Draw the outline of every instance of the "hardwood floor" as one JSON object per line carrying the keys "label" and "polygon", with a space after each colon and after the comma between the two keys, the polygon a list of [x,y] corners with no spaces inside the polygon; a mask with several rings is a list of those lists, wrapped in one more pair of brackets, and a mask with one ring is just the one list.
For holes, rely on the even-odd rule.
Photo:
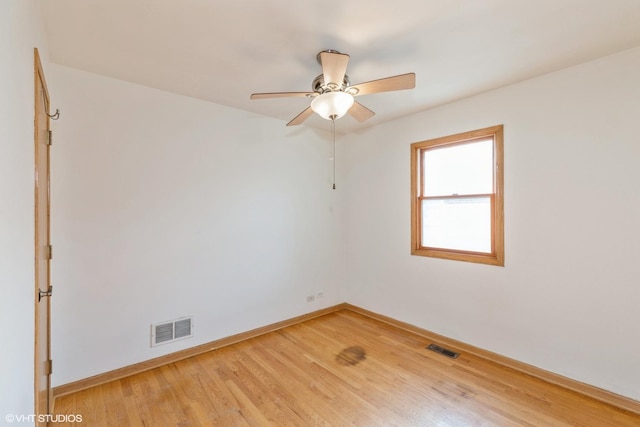
{"label": "hardwood floor", "polygon": [[[84,426],[152,427],[177,426],[431,426],[640,426],[640,416],[627,412],[472,355],[462,354],[454,360],[425,349],[430,342],[417,335],[348,310],[342,310],[204,354],[59,398],[55,402],[55,414],[80,414]],[[56,427],[74,424],[56,423]]]}

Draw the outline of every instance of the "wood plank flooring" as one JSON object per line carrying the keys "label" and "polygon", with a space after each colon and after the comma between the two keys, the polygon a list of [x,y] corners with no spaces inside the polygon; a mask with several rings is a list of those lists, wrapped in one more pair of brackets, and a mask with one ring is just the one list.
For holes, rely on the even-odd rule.
{"label": "wood plank flooring", "polygon": [[[348,310],[342,310],[233,345],[149,371],[59,398],[55,402],[55,414],[81,414],[85,426],[151,427],[224,426],[517,426],[640,426],[640,417],[576,393],[517,372],[472,355],[462,354],[454,360],[425,349],[430,342],[417,335]],[[74,424],[56,423],[56,427]]]}

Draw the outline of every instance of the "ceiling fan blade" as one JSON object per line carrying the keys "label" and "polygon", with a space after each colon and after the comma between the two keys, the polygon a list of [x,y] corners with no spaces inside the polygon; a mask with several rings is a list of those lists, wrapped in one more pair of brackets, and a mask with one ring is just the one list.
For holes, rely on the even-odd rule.
{"label": "ceiling fan blade", "polygon": [[310,106],[304,110],[288,123],[287,124],[286,126],[292,126],[299,125],[312,115],[314,113]]}
{"label": "ceiling fan blade", "polygon": [[353,106],[349,109],[348,113],[353,117],[360,122],[363,122],[369,119],[375,115],[375,112],[365,107],[361,104],[357,102],[354,102]]}
{"label": "ceiling fan blade", "polygon": [[250,99],[260,99],[273,98],[296,97],[302,97],[311,96],[315,95],[314,92],[278,92],[276,93],[255,93],[250,96]]}
{"label": "ceiling fan blade", "polygon": [[349,60],[349,55],[335,52],[320,52],[320,61],[322,68],[324,81],[325,85],[330,83],[334,83],[338,85],[338,87],[342,86],[347,67]]}
{"label": "ceiling fan blade", "polygon": [[356,96],[383,92],[410,89],[415,88],[415,73],[404,74],[385,78],[362,83],[350,86],[350,88],[355,88],[359,90]]}

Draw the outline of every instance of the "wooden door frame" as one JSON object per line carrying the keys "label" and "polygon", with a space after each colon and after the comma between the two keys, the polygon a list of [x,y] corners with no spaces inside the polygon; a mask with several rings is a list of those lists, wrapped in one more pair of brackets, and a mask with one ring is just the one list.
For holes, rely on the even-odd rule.
{"label": "wooden door frame", "polygon": [[[50,313],[51,309],[50,298],[46,297],[41,302],[40,293],[42,286],[40,282],[40,262],[44,245],[50,245],[50,163],[49,145],[46,145],[46,186],[42,185],[42,177],[37,175],[41,166],[39,155],[41,133],[43,129],[48,133],[50,128],[50,120],[49,111],[50,99],[38,50],[34,47],[34,276],[34,322],[34,414],[43,415],[40,410],[42,406],[40,381],[42,376],[47,375],[46,400],[46,410],[47,414],[51,413],[52,407],[51,371],[50,332]],[[42,242],[39,230],[39,212],[40,205],[39,201],[40,191],[47,191],[46,219],[47,224],[46,231],[46,242]],[[40,304],[46,304],[46,342],[42,343],[40,337]],[[46,255],[49,259],[46,265],[46,283],[43,289],[48,290],[51,282],[50,271],[50,255]],[[46,360],[43,364],[40,358],[41,346],[46,345]],[[43,111],[46,118],[43,124],[41,119]],[[36,421],[37,425],[42,424]]]}

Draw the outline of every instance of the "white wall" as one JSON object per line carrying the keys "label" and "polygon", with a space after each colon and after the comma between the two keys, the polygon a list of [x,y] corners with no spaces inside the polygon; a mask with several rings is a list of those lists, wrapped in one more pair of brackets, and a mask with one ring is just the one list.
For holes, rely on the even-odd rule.
{"label": "white wall", "polygon": [[[346,139],[350,167],[346,177],[348,208],[348,302],[572,378],[640,400],[640,261],[640,139],[637,126],[640,115],[640,48],[638,48],[388,123]],[[410,256],[410,143],[503,123],[505,127],[505,227],[506,267],[499,267]]]}
{"label": "white wall", "polygon": [[[53,205],[52,230],[55,243],[53,321],[54,385],[59,385],[299,315],[344,301],[343,289],[342,212],[331,185],[330,150],[329,138],[305,128],[286,129],[284,122],[52,64],[50,78],[62,116],[56,124],[52,162]],[[197,337],[150,349],[150,324],[194,314]],[[305,296],[324,291],[323,298],[307,304]]]}
{"label": "white wall", "polygon": [[0,293],[0,341],[2,345],[0,352],[0,414],[2,422],[7,414],[28,415],[34,412],[34,347],[34,138],[33,122],[34,118],[34,48],[38,46],[45,71],[47,70],[47,49],[42,36],[42,25],[36,2],[24,0],[5,0],[0,3],[0,95]]}

